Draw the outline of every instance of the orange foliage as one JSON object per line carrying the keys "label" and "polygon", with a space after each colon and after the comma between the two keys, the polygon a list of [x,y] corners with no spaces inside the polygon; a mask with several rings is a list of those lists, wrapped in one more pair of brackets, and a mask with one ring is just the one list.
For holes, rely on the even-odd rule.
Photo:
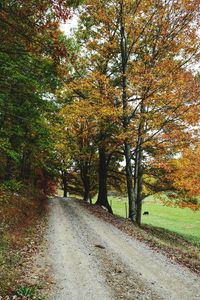
{"label": "orange foliage", "polygon": [[174,188],[181,191],[182,190],[186,192],[189,198],[198,197],[200,196],[200,147],[198,146],[193,149],[190,148],[185,150],[184,151],[181,158],[172,161],[172,165],[173,183]]}
{"label": "orange foliage", "polygon": [[191,145],[195,145],[198,138],[195,133],[194,127],[199,121],[200,105],[200,87],[199,82],[191,70],[192,64],[199,60],[199,40],[197,29],[200,21],[199,16],[199,1],[182,0],[174,1],[155,1],[151,0],[137,1],[128,0],[120,1],[113,1],[87,0],[85,8],[80,14],[80,27],[77,40],[83,47],[80,58],[75,61],[73,66],[75,71],[68,75],[67,83],[62,93],[62,97],[74,101],[73,105],[68,105],[62,110],[65,125],[73,135],[77,137],[81,134],[84,140],[93,139],[93,143],[97,143],[97,137],[101,131],[109,138],[105,141],[109,148],[122,147],[125,140],[130,146],[132,158],[136,157],[135,153],[140,149],[142,156],[140,163],[144,174],[154,167],[164,170],[164,174],[160,179],[164,187],[165,181],[173,181],[172,187],[177,190],[186,191],[188,196],[192,197],[199,192],[198,184],[191,172],[189,182],[181,177],[183,172],[174,171],[174,181],[170,173],[176,169],[169,163],[173,154],[182,152]]}

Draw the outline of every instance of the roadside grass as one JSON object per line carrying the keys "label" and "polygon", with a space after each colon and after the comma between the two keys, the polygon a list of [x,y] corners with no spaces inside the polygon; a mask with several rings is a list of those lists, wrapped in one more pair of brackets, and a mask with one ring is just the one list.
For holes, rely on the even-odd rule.
{"label": "roadside grass", "polygon": [[147,200],[143,206],[143,212],[148,210],[149,214],[142,216],[142,220],[143,224],[146,224],[167,229],[180,235],[184,237],[184,238],[200,248],[200,211],[193,212],[191,209],[187,208],[181,209],[182,208],[164,206],[158,201]]}
{"label": "roadside grass", "polygon": [[7,295],[8,290],[13,286],[16,279],[15,275],[12,272],[16,266],[17,259],[19,259],[19,258],[16,253],[12,253],[10,247],[10,243],[9,238],[5,235],[7,234],[1,234],[0,237],[0,296],[2,297],[6,295]]}
{"label": "roadside grass", "polygon": [[62,197],[63,197],[63,190],[61,189],[57,189],[57,196]]}
{"label": "roadside grass", "polygon": [[[58,188],[56,192],[56,195],[54,196],[63,197],[63,190],[60,188]],[[73,198],[82,199],[83,197],[79,195],[71,194],[70,192],[69,197]]]}
{"label": "roadside grass", "polygon": [[[119,213],[121,204],[121,208],[122,216],[112,215],[108,213],[99,206],[91,205],[83,201],[78,200],[76,201],[80,201],[80,204],[89,210],[93,214],[107,222],[111,223],[113,225],[130,236],[135,238],[145,243],[157,252],[161,252],[162,253],[173,261],[185,266],[196,273],[200,275],[200,253],[199,240],[197,237],[197,243],[192,242],[188,237],[189,236],[185,237],[183,233],[177,233],[176,226],[176,221],[170,225],[171,230],[165,229],[164,226],[166,222],[163,218],[162,227],[157,227],[150,224],[144,224],[140,227],[134,226],[129,219],[124,218],[124,203],[119,203],[119,199],[117,200],[112,198],[112,202],[114,213],[118,210]],[[189,231],[190,227],[187,227],[188,232]],[[192,239],[193,241],[193,236],[191,232]],[[167,207],[163,207],[164,210]],[[150,215],[146,216],[149,217]]]}
{"label": "roadside grass", "polygon": [[[200,248],[200,211],[194,212],[188,208],[180,209],[182,208],[164,206],[161,202],[152,196],[147,198],[144,202],[142,212],[147,211],[150,213],[147,215],[142,215],[142,224],[146,226],[150,229],[152,227],[156,232],[160,227],[160,233],[164,229],[163,233],[172,232],[177,234]],[[128,211],[127,198],[123,197],[113,197],[109,197],[109,202],[113,210],[114,214],[121,217],[126,218]],[[93,198],[93,203],[95,203],[96,198]]]}
{"label": "roadside grass", "polygon": [[[144,201],[142,210],[142,214],[146,211],[150,213],[147,215],[142,215],[142,220],[143,227],[147,227],[148,229],[153,228],[156,234],[162,234],[169,232],[175,233],[179,236],[192,243],[196,246],[200,248],[200,211],[193,212],[190,208],[183,208],[164,206],[156,197],[150,196]],[[110,196],[109,201],[115,215],[125,218],[128,216],[128,205],[126,197],[122,197]],[[64,195],[62,189],[58,190],[58,195],[60,196]],[[93,205],[96,201],[96,197],[95,196],[92,200]],[[81,197],[75,196],[77,198]]]}

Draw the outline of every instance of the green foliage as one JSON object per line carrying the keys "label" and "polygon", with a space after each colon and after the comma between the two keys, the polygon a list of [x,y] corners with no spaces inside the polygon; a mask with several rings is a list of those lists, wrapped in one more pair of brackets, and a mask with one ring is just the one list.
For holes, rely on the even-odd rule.
{"label": "green foliage", "polygon": [[[59,19],[66,18],[69,14],[69,10],[65,3],[60,12],[56,6],[56,0],[51,6],[49,1],[40,1],[40,5],[34,1],[16,3],[16,1],[5,1],[0,12],[0,120],[0,180],[3,181],[15,178],[32,182],[36,180],[37,168],[43,169],[43,173],[53,178],[55,174],[54,168],[52,164],[54,152],[54,142],[51,135],[51,128],[50,124],[54,122],[54,118],[58,108],[56,102],[55,91],[61,84],[62,71],[60,73],[61,63],[60,59],[66,52],[64,37],[59,30]],[[19,187],[7,182],[5,187],[12,190]],[[41,21],[38,21],[38,12],[41,16]],[[5,20],[7,16],[10,26]],[[48,24],[48,31],[46,28],[46,21]],[[36,27],[36,18],[38,23]],[[41,15],[45,15],[45,19]]]}
{"label": "green foliage", "polygon": [[193,198],[189,199],[187,198],[182,200],[183,202],[195,205],[198,205],[199,203],[198,198]]}
{"label": "green foliage", "polygon": [[16,179],[13,179],[3,182],[3,184],[1,185],[4,190],[10,192],[18,192],[24,188],[24,184],[20,181],[17,181]]}
{"label": "green foliage", "polygon": [[[32,297],[36,299],[35,297],[38,295],[36,294],[38,294],[35,286],[31,287],[24,286],[20,287],[19,287],[16,292],[17,295],[23,297],[27,298]],[[37,299],[39,299],[38,297]]]}

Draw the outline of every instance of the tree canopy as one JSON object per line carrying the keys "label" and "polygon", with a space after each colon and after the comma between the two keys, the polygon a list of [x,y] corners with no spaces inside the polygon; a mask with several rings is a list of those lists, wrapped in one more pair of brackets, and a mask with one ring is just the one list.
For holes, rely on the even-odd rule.
{"label": "tree canopy", "polygon": [[[40,180],[41,176],[49,178],[61,177],[66,196],[67,191],[81,193],[87,202],[98,192],[97,204],[104,206],[112,213],[108,200],[108,190],[114,190],[127,195],[129,202],[129,218],[137,224],[141,224],[141,208],[143,199],[150,194],[167,192],[172,203],[184,203],[189,206],[200,193],[198,164],[199,140],[199,114],[200,92],[199,78],[195,73],[193,68],[198,61],[200,53],[199,29],[199,1],[182,0],[170,1],[145,0],[79,1],[45,1],[3,1],[0,10],[1,33],[0,38],[0,82],[1,166],[1,180],[9,180],[14,178],[36,182]],[[77,6],[78,26],[71,37],[67,37],[61,32],[59,22],[68,20]]]}

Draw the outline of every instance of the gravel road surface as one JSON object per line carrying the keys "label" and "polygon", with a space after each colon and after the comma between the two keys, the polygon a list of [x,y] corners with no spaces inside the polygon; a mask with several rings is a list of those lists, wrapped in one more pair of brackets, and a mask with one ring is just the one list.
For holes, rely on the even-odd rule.
{"label": "gravel road surface", "polygon": [[200,278],[181,266],[172,263],[164,256],[152,250],[146,245],[128,236],[110,224],[104,222],[91,214],[85,209],[74,199],[58,197],[50,200],[50,210],[48,231],[46,236],[48,243],[48,259],[51,265],[55,283],[53,291],[49,297],[50,300],[113,300],[111,299],[144,300],[148,299],[155,300],[159,299],[174,300],[200,300]]}

